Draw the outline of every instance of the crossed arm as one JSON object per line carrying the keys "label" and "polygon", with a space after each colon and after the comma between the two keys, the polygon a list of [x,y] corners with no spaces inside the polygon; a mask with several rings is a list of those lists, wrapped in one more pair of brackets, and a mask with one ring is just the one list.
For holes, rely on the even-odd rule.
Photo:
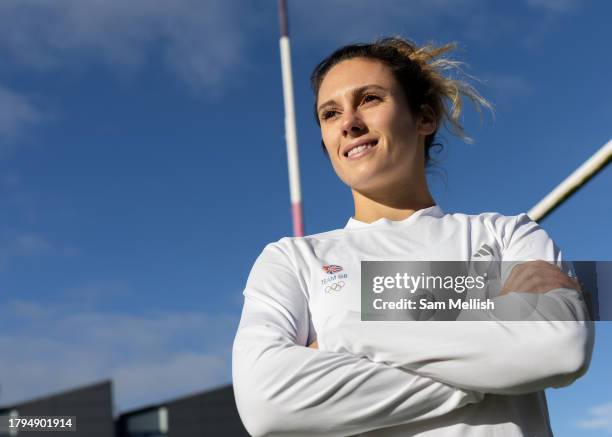
{"label": "crossed arm", "polygon": [[542,261],[534,261],[517,265],[508,278],[497,303],[516,308],[525,302],[529,305],[530,295],[537,294],[538,309],[529,321],[503,321],[495,319],[490,312],[480,311],[475,313],[488,323],[476,321],[440,322],[361,322],[359,312],[346,312],[329,319],[318,339],[311,347],[351,354],[411,371],[460,388],[488,393],[515,395],[568,385],[586,371],[593,345],[593,324],[588,319],[588,315],[578,283],[552,264]]}
{"label": "crossed arm", "polygon": [[[412,372],[345,353],[314,350],[306,347],[309,329],[309,316],[306,298],[300,290],[295,273],[279,262],[279,249],[269,245],[257,260],[247,283],[243,312],[233,349],[233,383],[238,409],[246,428],[252,435],[331,436],[349,435],[441,416],[462,406],[482,400],[482,393],[456,388]],[[270,295],[270,290],[281,290],[278,294]]]}
{"label": "crossed arm", "polygon": [[[547,387],[568,385],[587,369],[593,342],[593,323],[580,321],[586,309],[579,295],[579,287],[554,266],[544,263],[526,263],[514,269],[506,282],[502,297],[515,299],[525,293],[542,293],[552,300],[555,308],[574,317],[576,321],[558,322],[542,321],[520,322],[514,327],[507,323],[451,322],[461,324],[461,329],[443,322],[389,322],[363,323],[353,314],[343,314],[319,333],[319,350],[307,347],[310,315],[304,289],[288,262],[281,261],[289,256],[277,246],[269,245],[257,260],[247,283],[244,308],[233,351],[233,382],[239,412],[248,431],[254,435],[346,435],[438,417],[471,403],[480,402],[485,393],[516,394],[537,391]],[[533,275],[533,268],[548,269],[544,275]],[[540,248],[542,242],[529,241]],[[514,247],[522,251],[520,241]]]}

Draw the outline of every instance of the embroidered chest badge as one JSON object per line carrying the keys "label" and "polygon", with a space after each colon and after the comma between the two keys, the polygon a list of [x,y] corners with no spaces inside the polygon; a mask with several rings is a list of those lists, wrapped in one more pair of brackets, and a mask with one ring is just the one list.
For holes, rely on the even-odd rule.
{"label": "embroidered chest badge", "polygon": [[323,285],[325,293],[331,293],[338,292],[343,289],[346,284],[345,280],[348,278],[348,274],[345,272],[343,272],[343,266],[331,264],[322,266],[323,271],[328,275],[321,280],[321,285]]}

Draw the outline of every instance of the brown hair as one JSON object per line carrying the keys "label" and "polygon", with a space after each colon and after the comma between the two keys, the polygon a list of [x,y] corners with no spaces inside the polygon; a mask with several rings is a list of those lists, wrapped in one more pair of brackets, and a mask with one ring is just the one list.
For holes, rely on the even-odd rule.
{"label": "brown hair", "polygon": [[[318,125],[320,125],[317,109],[317,99],[319,88],[327,72],[335,65],[345,60],[359,57],[381,61],[390,68],[394,76],[404,91],[408,104],[413,115],[421,115],[425,107],[431,108],[437,123],[437,130],[425,138],[425,165],[431,160],[430,151],[439,127],[443,124],[455,135],[468,143],[472,141],[465,133],[459,119],[463,104],[463,98],[467,97],[474,105],[480,114],[482,107],[492,110],[492,105],[470,85],[464,81],[444,76],[443,72],[455,70],[461,73],[461,62],[449,59],[441,56],[457,48],[454,43],[438,46],[427,44],[420,47],[408,40],[398,37],[386,37],[367,44],[362,43],[347,45],[336,50],[317,65],[311,75],[311,86],[315,95],[314,114]],[[321,142],[323,151],[327,153],[324,143]]]}

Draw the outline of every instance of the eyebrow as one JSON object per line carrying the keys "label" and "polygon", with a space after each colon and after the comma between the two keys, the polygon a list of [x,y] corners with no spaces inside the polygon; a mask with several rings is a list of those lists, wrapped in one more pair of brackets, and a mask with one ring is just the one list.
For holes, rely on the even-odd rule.
{"label": "eyebrow", "polygon": [[[372,84],[356,88],[352,90],[351,95],[353,98],[367,90],[372,89],[385,92],[389,92],[387,89],[381,86]],[[317,114],[319,114],[321,110],[328,106],[332,105],[336,103],[333,99],[330,99],[318,106],[317,110]]]}

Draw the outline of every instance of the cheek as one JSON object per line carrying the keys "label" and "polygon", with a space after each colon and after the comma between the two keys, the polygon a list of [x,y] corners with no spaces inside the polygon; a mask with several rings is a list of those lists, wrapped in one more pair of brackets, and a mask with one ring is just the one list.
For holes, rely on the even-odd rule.
{"label": "cheek", "polygon": [[324,144],[328,154],[331,159],[333,160],[337,154],[338,146],[339,148],[338,138],[328,131],[321,131],[321,138]]}
{"label": "cheek", "polygon": [[418,146],[418,134],[411,123],[404,120],[394,120],[393,123],[389,125],[390,141],[397,147],[393,147],[393,152],[396,157],[402,156],[406,157],[414,155]]}
{"label": "cheek", "polygon": [[348,174],[346,174],[346,170],[343,166],[340,158],[338,154],[338,144],[336,143],[337,139],[332,136],[323,136],[322,139],[325,145],[330,163],[333,169],[336,174],[343,182],[347,183]]}
{"label": "cheek", "polygon": [[382,131],[392,140],[403,142],[414,136],[415,128],[412,117],[407,109],[395,105],[389,105],[385,110],[373,113],[370,122],[374,129]]}
{"label": "cheek", "polygon": [[411,121],[405,117],[390,117],[387,121],[388,129],[391,134],[399,139],[405,140],[413,136],[412,134],[414,129]]}

